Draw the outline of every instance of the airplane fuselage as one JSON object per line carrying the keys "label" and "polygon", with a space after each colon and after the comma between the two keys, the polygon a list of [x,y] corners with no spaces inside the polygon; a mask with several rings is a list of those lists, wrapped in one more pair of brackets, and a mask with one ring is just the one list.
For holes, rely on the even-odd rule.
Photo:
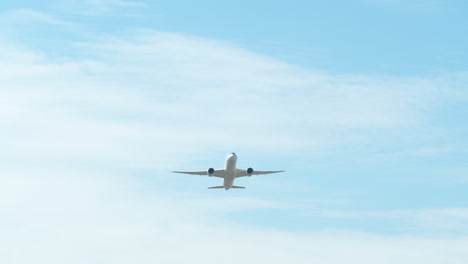
{"label": "airplane fuselage", "polygon": [[237,170],[236,165],[237,161],[237,157],[235,153],[232,153],[227,156],[226,161],[225,170],[225,174],[223,184],[225,190],[229,190],[233,186],[234,180],[236,177]]}

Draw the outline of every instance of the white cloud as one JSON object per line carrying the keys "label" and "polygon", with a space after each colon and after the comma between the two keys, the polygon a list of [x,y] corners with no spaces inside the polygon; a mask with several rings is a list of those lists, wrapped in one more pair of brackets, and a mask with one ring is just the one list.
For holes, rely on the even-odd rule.
{"label": "white cloud", "polygon": [[[340,76],[303,69],[223,42],[183,35],[143,30],[126,37],[104,36],[94,42],[80,43],[73,47],[84,59],[71,59],[65,63],[52,62],[45,53],[6,47],[1,54],[9,59],[0,61],[0,115],[2,146],[0,157],[0,234],[0,263],[129,263],[184,263],[189,262],[220,263],[282,263],[286,262],[305,263],[317,262],[338,263],[353,261],[357,263],[465,263],[468,238],[420,238],[413,236],[391,236],[339,231],[305,232],[274,230],[238,224],[224,217],[234,211],[283,208],[289,205],[265,199],[233,196],[219,198],[219,192],[196,195],[182,191],[168,191],[156,186],[146,187],[142,175],[133,175],[140,169],[150,168],[152,175],[148,183],[155,185],[167,179],[162,172],[178,166],[187,166],[186,157],[201,159],[208,153],[237,149],[274,153],[313,152],[319,155],[370,141],[376,145],[394,144],[393,135],[400,141],[410,141],[420,136],[419,129],[426,128],[429,110],[435,102],[442,104],[456,100],[447,92],[460,93],[456,85],[446,85],[445,79],[430,79],[351,76]],[[410,135],[398,136],[406,131]]]}
{"label": "white cloud", "polygon": [[61,19],[56,16],[46,13],[35,10],[33,9],[24,8],[18,9],[8,10],[4,12],[0,13],[0,21],[2,22],[1,29],[6,32],[19,30],[23,31],[27,30],[32,27],[32,28],[37,29],[39,25],[54,26],[64,28],[71,30],[78,28],[79,26],[78,24]]}
{"label": "white cloud", "polygon": [[[339,231],[303,232],[292,232],[239,225],[221,217],[227,208],[253,209],[257,203],[244,203],[244,198],[235,203],[226,203],[226,197],[217,202],[213,198],[218,195],[211,195],[211,201],[206,203],[207,199],[190,199],[185,194],[146,192],[128,176],[116,174],[109,175],[91,170],[51,170],[34,174],[28,169],[2,169],[2,183],[0,190],[0,227],[2,232],[0,261],[7,264],[34,263],[100,263],[104,262],[123,263],[133,262],[144,263],[164,262],[181,263],[191,262],[218,263],[222,259],[224,263],[256,263],[260,262],[279,263],[290,261],[297,263],[324,262],[329,263],[342,263],[346,261],[352,263],[412,263],[416,262],[435,263],[464,263],[468,256],[466,250],[468,238],[421,238],[410,236],[373,235],[357,232]],[[220,205],[228,205],[225,209]]]}
{"label": "white cloud", "polygon": [[431,235],[449,232],[454,232],[460,235],[466,234],[468,230],[468,208],[443,208],[441,209],[430,209],[408,210],[393,210],[371,211],[317,211],[316,214],[331,218],[372,219],[380,221],[384,221],[395,220],[399,223],[405,223],[400,226],[405,226],[406,230],[399,230],[402,231],[406,231],[411,230],[417,233],[422,233]]}
{"label": "white cloud", "polygon": [[[334,147],[344,147],[371,141],[378,146],[421,140],[421,132],[426,126],[433,105],[456,100],[446,92],[457,88],[449,87],[439,88],[446,84],[440,79],[398,79],[386,77],[338,76],[305,70],[222,42],[188,36],[150,31],[142,31],[124,38],[104,37],[94,43],[82,43],[74,48],[89,59],[58,64],[46,61],[20,60],[16,63],[4,62],[1,82],[4,118],[15,123],[10,128],[33,126],[36,133],[13,134],[12,148],[37,155],[36,150],[46,155],[69,155],[85,157],[90,160],[106,156],[122,161],[139,161],[162,156],[161,150],[177,152],[203,149],[218,151],[229,149],[253,149],[289,153],[313,148],[317,153],[332,152]],[[20,53],[3,52],[10,56]],[[155,158],[144,162],[155,162]]]}

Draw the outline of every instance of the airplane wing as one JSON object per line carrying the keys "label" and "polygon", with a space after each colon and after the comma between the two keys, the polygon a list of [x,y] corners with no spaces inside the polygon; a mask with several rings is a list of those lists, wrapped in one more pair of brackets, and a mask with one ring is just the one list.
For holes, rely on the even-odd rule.
{"label": "airplane wing", "polygon": [[[252,174],[253,175],[257,175],[270,174],[275,173],[284,172],[284,170],[274,171],[258,171],[254,170]],[[238,169],[237,170],[236,178],[241,177],[249,176],[248,175],[246,170]]]}
{"label": "airplane wing", "polygon": [[[171,171],[175,173],[180,173],[196,175],[207,175],[208,177],[208,173],[207,170],[203,170],[205,171]],[[217,169],[219,170],[214,170],[214,172],[212,176],[217,177],[224,178],[224,169]]]}

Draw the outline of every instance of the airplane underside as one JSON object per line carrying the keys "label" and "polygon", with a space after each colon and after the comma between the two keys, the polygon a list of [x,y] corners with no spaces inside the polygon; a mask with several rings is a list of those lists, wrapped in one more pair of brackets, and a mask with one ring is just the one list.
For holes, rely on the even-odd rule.
{"label": "airplane underside", "polygon": [[268,174],[272,173],[285,172],[281,170],[279,171],[255,171],[251,168],[245,169],[236,169],[237,158],[236,154],[233,152],[227,156],[226,160],[225,169],[216,169],[210,168],[205,171],[172,171],[178,173],[182,173],[196,175],[206,175],[212,177],[216,177],[225,179],[222,186],[216,186],[208,187],[208,189],[223,189],[228,190],[232,188],[235,189],[246,189],[242,186],[237,186],[233,185],[235,179],[241,177],[256,175]]}

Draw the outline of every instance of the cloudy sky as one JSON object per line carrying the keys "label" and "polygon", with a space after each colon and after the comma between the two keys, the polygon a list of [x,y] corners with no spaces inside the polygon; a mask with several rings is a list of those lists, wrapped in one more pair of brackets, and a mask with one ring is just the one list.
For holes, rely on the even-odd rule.
{"label": "cloudy sky", "polygon": [[[468,52],[468,4],[461,0],[419,0],[291,1],[241,0],[232,2],[208,0],[191,1],[59,0],[39,1],[25,0],[0,3],[0,254],[0,264],[58,263],[339,263],[466,263],[468,259]],[[200,170],[223,167],[226,154],[233,151],[239,155],[238,167],[262,170],[287,170],[285,173],[237,179],[236,184],[248,187],[244,190],[206,190],[222,182],[217,178],[172,174],[170,170]]]}

